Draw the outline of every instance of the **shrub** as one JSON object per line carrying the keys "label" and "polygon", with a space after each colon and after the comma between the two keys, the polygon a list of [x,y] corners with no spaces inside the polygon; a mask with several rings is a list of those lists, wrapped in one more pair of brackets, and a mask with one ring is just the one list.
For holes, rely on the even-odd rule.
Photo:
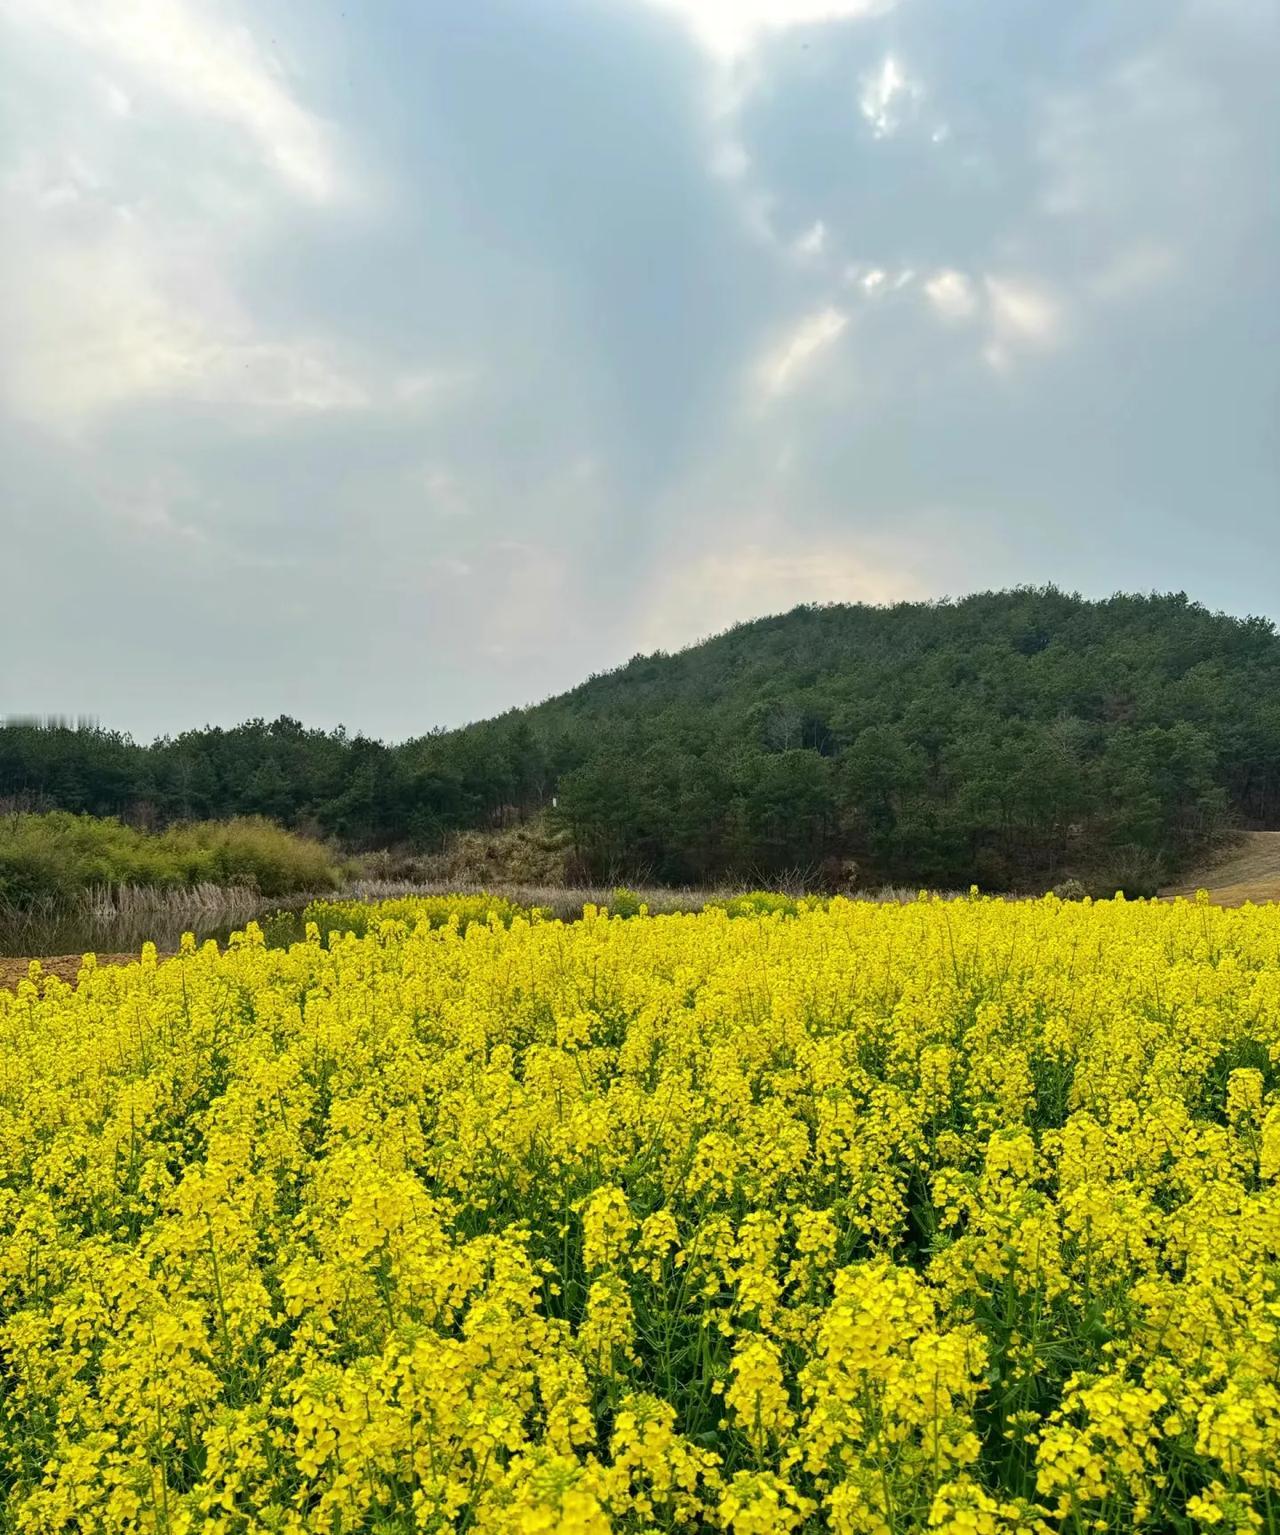
{"label": "shrub", "polygon": [[1100,899],[1108,899],[1117,893],[1122,893],[1129,898],[1155,897],[1164,880],[1166,872],[1158,856],[1148,849],[1126,844],[1115,851],[1091,881],[1091,893]]}
{"label": "shrub", "polygon": [[17,908],[68,901],[94,887],[133,885],[168,888],[205,884],[226,885],[246,884],[269,896],[335,886],[339,872],[329,851],[319,843],[286,831],[263,818],[241,818],[226,822],[204,822],[175,826],[160,834],[146,833],[115,820],[56,811],[45,814],[18,814],[0,818],[0,900]]}
{"label": "shrub", "polygon": [[280,910],[267,914],[259,919],[259,925],[262,932],[265,946],[271,949],[285,949],[304,938],[304,924],[300,912],[289,910]]}
{"label": "shrub", "polygon": [[288,831],[261,817],[251,817],[222,822],[203,822],[170,829],[157,839],[179,864],[205,867],[204,878],[220,884],[252,883],[266,897],[336,886],[340,874],[329,851],[320,843]]}
{"label": "shrub", "polygon": [[626,887],[618,887],[613,890],[609,902],[609,910],[612,915],[624,918],[634,917],[642,914],[646,909],[644,903],[636,892]]}

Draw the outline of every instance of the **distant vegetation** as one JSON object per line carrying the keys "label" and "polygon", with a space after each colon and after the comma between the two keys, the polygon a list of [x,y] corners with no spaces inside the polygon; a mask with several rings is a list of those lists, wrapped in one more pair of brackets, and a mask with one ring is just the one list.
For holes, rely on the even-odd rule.
{"label": "distant vegetation", "polygon": [[56,811],[0,816],[0,908],[22,909],[74,900],[86,891],[118,886],[169,889],[202,886],[248,886],[267,898],[334,887],[339,877],[331,854],[324,846],[256,817],[189,824],[150,834],[114,820]]}
{"label": "distant vegetation", "polygon": [[707,883],[736,878],[766,883],[799,868],[826,885],[891,883],[995,889],[1044,888],[1073,876],[1093,890],[1151,891],[1230,827],[1280,826],[1280,641],[1271,622],[1213,614],[1182,596],[1121,596],[1095,604],[1050,588],[974,596],[955,603],[809,607],[744,625],[679,654],[643,657],[536,707],[393,746],[342,732],[311,731],[289,718],[187,732],[143,747],[111,731],[14,724],[0,731],[0,795],[23,807],[81,810],[159,826],[193,818],[263,815],[359,849],[440,850],[454,833],[525,825],[536,815],[565,853],[567,878]]}

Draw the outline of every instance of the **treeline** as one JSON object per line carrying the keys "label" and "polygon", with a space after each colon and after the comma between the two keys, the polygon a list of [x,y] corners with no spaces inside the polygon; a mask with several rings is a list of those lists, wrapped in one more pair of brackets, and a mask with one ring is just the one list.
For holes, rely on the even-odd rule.
{"label": "treeline", "polygon": [[537,707],[394,746],[284,720],[189,732],[142,747],[112,732],[16,725],[0,730],[0,796],[35,807],[54,805],[152,822],[258,813],[362,847],[396,844],[433,849],[453,829],[502,824],[546,809],[569,831],[583,876],[693,882],[804,869],[828,878],[953,886],[1039,887],[1073,875],[1102,888],[1152,889],[1229,825],[1280,825],[1280,639],[1269,621],[1213,614],[1180,594],[1090,602],[1049,588],[980,595],[952,603],[807,607],[739,627],[680,654],[645,656]]}
{"label": "treeline", "polygon": [[231,728],[205,727],[142,746],[119,732],[98,728],[21,722],[0,726],[0,808],[39,811],[55,808],[120,819],[149,829],[182,821],[260,815],[359,850],[400,844],[423,849],[438,847],[448,831],[497,823],[523,813],[549,793],[545,756],[531,730],[508,717],[461,732],[439,733],[398,747],[348,732],[308,729],[295,719],[253,720]]}

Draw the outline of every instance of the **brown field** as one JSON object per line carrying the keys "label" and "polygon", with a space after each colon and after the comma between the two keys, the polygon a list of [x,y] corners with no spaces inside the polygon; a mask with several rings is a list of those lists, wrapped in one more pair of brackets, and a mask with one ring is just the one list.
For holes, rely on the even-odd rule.
{"label": "brown field", "polygon": [[1162,891],[1165,896],[1192,895],[1200,888],[1205,888],[1216,905],[1238,906],[1250,901],[1257,903],[1280,900],[1280,831],[1256,831],[1247,833],[1218,860],[1200,870],[1196,877]]}
{"label": "brown field", "polygon": [[[54,975],[67,982],[75,982],[82,965],[82,956],[77,954],[41,958],[41,966],[45,975]],[[12,957],[0,956],[0,987],[15,989],[20,981],[27,978],[30,959],[23,957]],[[99,954],[96,958],[99,965],[113,965],[133,963],[140,959],[137,952]]]}

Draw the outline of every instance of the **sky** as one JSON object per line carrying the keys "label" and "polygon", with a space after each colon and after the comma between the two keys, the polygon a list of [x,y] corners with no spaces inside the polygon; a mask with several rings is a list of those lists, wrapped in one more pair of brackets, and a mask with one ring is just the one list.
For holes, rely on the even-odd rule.
{"label": "sky", "polygon": [[399,739],[543,698],[643,651],[677,648],[738,621],[814,601],[898,601],[1048,581],[1086,594],[1181,589],[1211,607],[1280,618],[1280,4],[1263,0],[477,0],[0,0],[0,714],[90,717],[139,737],[279,713]]}

